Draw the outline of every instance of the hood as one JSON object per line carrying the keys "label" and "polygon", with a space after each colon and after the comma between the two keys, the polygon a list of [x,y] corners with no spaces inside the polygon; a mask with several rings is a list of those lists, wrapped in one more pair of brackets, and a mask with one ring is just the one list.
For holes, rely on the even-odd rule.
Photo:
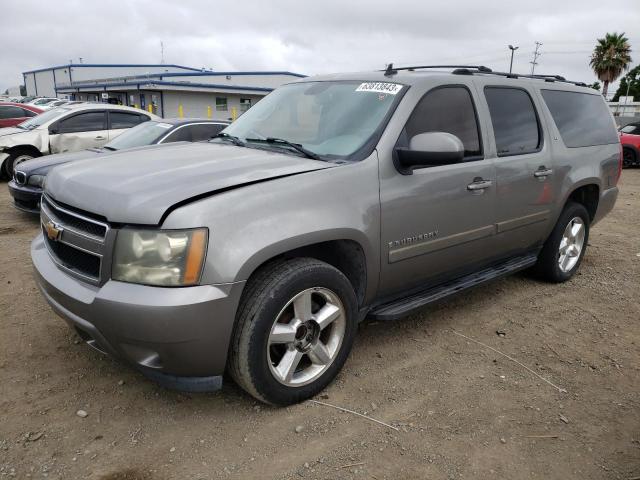
{"label": "hood", "polygon": [[0,137],[8,135],[10,135],[18,133],[23,133],[27,132],[27,130],[21,129],[14,127],[7,127],[5,128],[0,128]]}
{"label": "hood", "polygon": [[93,158],[102,153],[107,153],[108,151],[96,148],[97,149],[90,149],[77,152],[48,155],[40,157],[20,163],[18,170],[23,172],[28,176],[36,174],[46,175],[52,168],[69,162]]}
{"label": "hood", "polygon": [[196,197],[200,198],[218,191],[274,178],[302,173],[337,166],[333,164],[297,156],[224,144],[203,142],[161,145],[154,148],[118,152],[85,162],[78,162],[60,166],[51,171],[46,180],[46,191],[54,200],[104,217],[111,222],[155,225],[159,224],[165,212],[174,205]]}

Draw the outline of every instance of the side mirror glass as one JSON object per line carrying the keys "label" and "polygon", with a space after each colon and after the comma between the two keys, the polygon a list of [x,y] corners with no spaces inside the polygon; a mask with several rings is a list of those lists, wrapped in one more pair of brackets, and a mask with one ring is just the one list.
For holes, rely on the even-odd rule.
{"label": "side mirror glass", "polygon": [[49,126],[49,134],[58,134],[59,132],[58,124],[51,124],[53,125]]}
{"label": "side mirror glass", "polygon": [[395,149],[396,153],[399,171],[404,174],[411,174],[414,169],[459,163],[464,159],[464,146],[461,140],[455,135],[445,132],[429,132],[416,135],[410,139],[409,148],[399,147]]}

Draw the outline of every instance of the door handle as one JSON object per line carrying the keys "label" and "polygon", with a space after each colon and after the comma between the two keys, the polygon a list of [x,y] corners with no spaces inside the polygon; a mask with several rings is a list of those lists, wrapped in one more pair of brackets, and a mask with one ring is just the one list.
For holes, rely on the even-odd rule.
{"label": "door handle", "polygon": [[549,176],[553,174],[553,170],[552,169],[548,169],[544,167],[540,167],[537,171],[534,172],[534,177],[539,178],[541,178]]}
{"label": "door handle", "polygon": [[103,140],[106,138],[103,136],[96,136],[95,139],[98,140]]}
{"label": "door handle", "polygon": [[492,181],[490,180],[486,180],[479,178],[478,179],[474,179],[474,181],[468,185],[467,186],[467,190],[472,191],[484,190],[492,186]]}

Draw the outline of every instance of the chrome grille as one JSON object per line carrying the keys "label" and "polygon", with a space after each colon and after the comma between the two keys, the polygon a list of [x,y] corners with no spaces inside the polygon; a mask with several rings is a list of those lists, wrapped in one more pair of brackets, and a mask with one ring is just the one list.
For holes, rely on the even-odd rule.
{"label": "chrome grille", "polygon": [[64,223],[66,227],[79,233],[89,235],[96,238],[104,239],[109,228],[108,224],[95,220],[72,211],[61,206],[52,200],[47,196],[43,194],[42,201],[42,205],[60,221]]}
{"label": "chrome grille", "polygon": [[110,226],[106,223],[86,216],[62,206],[46,195],[43,195],[41,209],[41,223],[47,249],[54,262],[62,269],[71,274],[91,283],[100,284],[102,279],[108,278],[107,264],[104,260],[105,254],[110,252],[111,243]]}

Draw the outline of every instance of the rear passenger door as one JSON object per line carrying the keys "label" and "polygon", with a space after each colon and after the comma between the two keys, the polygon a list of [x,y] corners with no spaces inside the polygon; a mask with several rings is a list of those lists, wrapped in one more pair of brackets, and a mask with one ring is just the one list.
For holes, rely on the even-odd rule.
{"label": "rear passenger door", "polygon": [[51,153],[73,152],[91,148],[100,147],[107,143],[108,137],[106,110],[94,110],[92,111],[84,111],[77,113],[73,113],[51,125],[49,129],[49,144]]}
{"label": "rear passenger door", "polygon": [[114,111],[108,111],[109,119],[109,131],[108,129],[109,142],[128,129],[151,119],[146,115],[132,112]]}
{"label": "rear passenger door", "polygon": [[388,296],[415,286],[428,286],[481,268],[495,254],[493,248],[495,194],[495,173],[492,160],[485,158],[482,137],[477,117],[474,98],[470,89],[462,84],[435,88],[425,93],[411,114],[395,146],[406,147],[414,136],[422,133],[439,131],[453,134],[461,140],[465,149],[465,159],[460,163],[415,169],[412,174],[403,174],[393,166],[393,160],[386,157],[386,152],[380,150],[381,253],[380,295]]}
{"label": "rear passenger door", "polygon": [[505,257],[526,251],[542,243],[547,232],[556,193],[553,187],[552,177],[554,170],[549,142],[545,142],[543,126],[536,95],[524,88],[494,85],[484,85],[482,89],[488,110],[493,133],[490,137],[493,141],[492,154],[495,158],[497,184],[496,219],[496,240],[499,251]]}

